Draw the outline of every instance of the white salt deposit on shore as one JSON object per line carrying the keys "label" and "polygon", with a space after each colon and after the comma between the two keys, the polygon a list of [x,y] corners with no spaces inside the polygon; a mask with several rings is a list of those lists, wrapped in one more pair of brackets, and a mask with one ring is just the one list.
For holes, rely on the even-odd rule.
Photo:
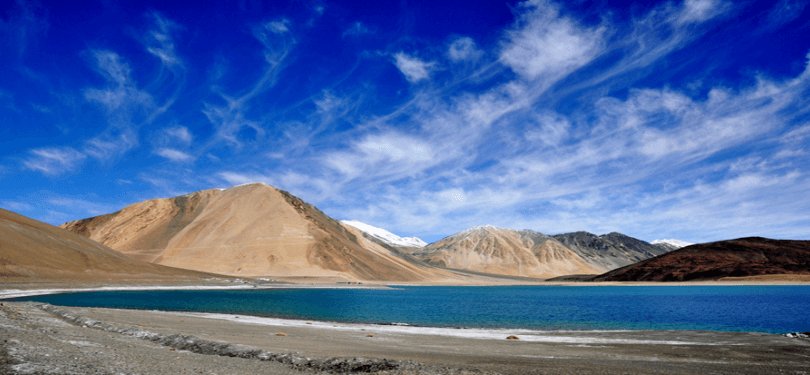
{"label": "white salt deposit on shore", "polygon": [[625,344],[648,345],[718,345],[719,343],[685,341],[598,337],[592,334],[630,332],[625,330],[557,331],[546,331],[515,329],[488,329],[427,327],[400,325],[342,323],[272,318],[243,315],[206,313],[164,312],[168,314],[222,320],[244,324],[254,324],[268,326],[323,329],[350,332],[369,332],[394,334],[427,335],[489,340],[502,340],[511,335],[517,335],[520,341],[531,342],[573,344]]}

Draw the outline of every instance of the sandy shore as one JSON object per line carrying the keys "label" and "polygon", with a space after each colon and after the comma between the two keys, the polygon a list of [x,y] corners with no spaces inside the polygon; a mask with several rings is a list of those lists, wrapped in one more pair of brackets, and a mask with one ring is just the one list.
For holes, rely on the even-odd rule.
{"label": "sandy shore", "polygon": [[[226,315],[43,306],[35,303],[13,303],[5,301],[0,308],[0,370],[15,374],[52,373],[59,374],[116,373],[141,374],[211,374],[218,373],[295,374],[355,371],[388,374],[563,374],[648,373],[675,374],[718,373],[751,374],[784,373],[810,374],[810,340],[763,334],[684,331],[572,331],[462,330],[391,326],[339,324]],[[520,340],[505,340],[510,333],[518,336]]]}

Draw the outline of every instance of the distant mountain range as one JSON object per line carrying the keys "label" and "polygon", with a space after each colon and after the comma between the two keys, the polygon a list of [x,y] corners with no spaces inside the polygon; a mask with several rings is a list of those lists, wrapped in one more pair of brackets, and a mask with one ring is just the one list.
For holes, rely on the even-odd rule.
{"label": "distant mountain range", "polygon": [[458,279],[460,272],[512,277],[546,278],[575,273],[597,274],[663,253],[668,249],[615,233],[599,236],[581,232],[551,236],[529,230],[519,231],[485,226],[465,231],[430,244],[414,237],[401,237],[381,228],[357,221],[338,222],[311,205],[290,194],[264,184],[248,184],[227,189],[211,189],[171,198],[151,200],[134,204],[114,213],[66,223],[63,227],[139,260],[175,267],[235,276],[315,277],[349,280],[427,282]]}
{"label": "distant mountain range", "polygon": [[802,251],[806,241],[769,242],[765,239],[749,239],[693,245],[678,249],[685,242],[674,240],[662,240],[650,243],[615,232],[602,235],[580,232],[549,235],[529,230],[516,230],[486,226],[472,228],[429,244],[415,237],[401,237],[381,228],[357,221],[336,221],[313,206],[288,193],[264,184],[248,184],[226,189],[210,189],[171,198],[149,200],[128,206],[115,213],[64,223],[64,230],[5,211],[0,227],[0,277],[30,277],[52,273],[99,275],[124,272],[133,275],[180,275],[186,277],[200,277],[198,273],[178,269],[242,277],[315,278],[320,280],[463,284],[500,282],[522,278],[544,279],[574,274],[577,279],[614,280],[684,280],[778,273],[810,273]]}
{"label": "distant mountain range", "polygon": [[599,236],[586,232],[577,232],[561,234],[551,236],[529,230],[516,230],[486,226],[482,226],[453,235],[431,244],[414,254],[418,258],[435,265],[449,268],[516,276],[546,278],[570,274],[598,274],[667,252],[671,248],[652,244],[618,233],[612,233]]}
{"label": "distant mountain range", "polygon": [[638,239],[614,232],[603,235],[597,235],[581,231],[577,232],[554,235],[553,237],[576,252],[588,263],[598,269],[599,273],[621,267],[665,253],[675,249],[668,245],[662,246],[649,243]]}
{"label": "distant mountain range", "polygon": [[413,255],[417,258],[434,265],[448,268],[495,274],[526,277],[545,278],[566,274],[597,273],[602,271],[589,264],[576,253],[555,239],[534,231],[518,231],[488,226],[484,226],[471,229],[445,238],[429,245]]}

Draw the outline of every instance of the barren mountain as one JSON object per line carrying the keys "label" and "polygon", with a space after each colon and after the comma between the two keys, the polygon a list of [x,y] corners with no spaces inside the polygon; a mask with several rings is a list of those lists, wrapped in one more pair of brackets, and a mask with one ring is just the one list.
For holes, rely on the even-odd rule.
{"label": "barren mountain", "polygon": [[132,259],[87,238],[0,208],[0,281],[13,282],[73,281],[78,282],[143,282],[194,281],[213,276],[208,274],[156,265]]}
{"label": "barren mountain", "polygon": [[732,240],[693,245],[682,248],[663,255],[618,269],[596,277],[595,281],[679,281],[719,279],[726,277],[741,277],[765,275],[810,275],[810,241],[775,240],[757,237]]}
{"label": "barren mountain", "polygon": [[502,275],[541,278],[546,278],[571,274],[591,274],[603,271],[591,266],[577,254],[553,238],[531,231],[520,231],[484,226],[465,231],[451,236],[429,245],[414,255],[428,263],[448,268]]}
{"label": "barren mountain", "polygon": [[583,231],[554,235],[553,237],[582,257],[587,263],[604,272],[638,262],[665,253],[672,249],[651,244],[644,241],[615,232],[603,235],[597,235]]}
{"label": "barren mountain", "polygon": [[288,193],[263,184],[248,184],[224,190],[217,189],[207,190],[172,198],[151,200],[134,204],[114,213],[67,223],[63,225],[66,229],[86,236],[125,254],[147,261],[170,266],[230,275],[247,276],[327,277],[349,280],[410,281],[435,281],[456,277],[450,272],[410,262],[386,248],[366,240],[359,230],[345,227],[311,205]]}

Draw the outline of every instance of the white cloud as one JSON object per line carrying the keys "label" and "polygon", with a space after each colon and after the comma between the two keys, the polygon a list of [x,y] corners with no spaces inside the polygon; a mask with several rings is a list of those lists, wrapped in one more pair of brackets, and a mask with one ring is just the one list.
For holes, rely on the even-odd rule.
{"label": "white cloud", "polygon": [[409,82],[415,83],[429,78],[431,70],[436,63],[426,62],[415,57],[407,55],[403,52],[399,52],[394,55],[394,62],[397,67]]}
{"label": "white cloud", "polygon": [[335,95],[329,91],[324,91],[322,96],[314,101],[316,107],[318,112],[323,114],[326,113],[330,113],[346,105],[346,100],[343,99]]}
{"label": "white cloud", "polygon": [[[413,99],[384,116],[372,120],[347,135],[349,151],[332,151],[319,160],[329,173],[315,172],[333,183],[328,209],[376,225],[418,235],[445,235],[468,226],[486,223],[515,228],[529,228],[553,233],[572,230],[619,231],[649,239],[667,236],[697,241],[732,237],[744,233],[767,233],[765,226],[757,227],[762,212],[781,212],[784,216],[763,214],[785,233],[798,233],[796,223],[807,223],[800,212],[806,208],[791,207],[787,202],[800,199],[810,176],[801,171],[803,162],[810,162],[810,153],[794,152],[807,141],[800,117],[793,108],[804,108],[810,73],[782,81],[759,80],[754,86],[734,90],[715,88],[704,98],[671,88],[636,88],[625,73],[640,74],[705,31],[691,27],[677,27],[678,18],[688,6],[661,5],[622,29],[609,29],[611,24],[587,28],[562,15],[548,3],[537,2],[517,8],[525,13],[502,41],[501,61],[515,51],[512,69],[520,74],[512,81],[496,81],[487,90],[467,92],[442,88],[417,93]],[[593,90],[579,97],[583,111],[560,113],[552,96],[566,87],[544,94],[550,86],[602,54],[605,47],[619,59],[601,68],[584,71],[578,90],[605,85],[627,94],[621,97],[604,96],[608,90]],[[576,47],[567,60],[529,52],[568,39]],[[737,155],[756,156],[751,162],[739,160]],[[717,218],[731,217],[732,226]],[[522,65],[516,57],[525,52]],[[769,202],[780,208],[767,209]],[[352,198],[340,198],[350,191]]]}
{"label": "white cloud", "polygon": [[85,142],[84,152],[88,155],[103,161],[108,161],[121,156],[138,145],[138,130],[141,125],[150,122],[167,108],[168,104],[162,108],[155,105],[153,96],[147,92],[138,88],[136,82],[132,79],[130,66],[115,52],[104,50],[95,50],[91,52],[96,64],[96,71],[107,79],[108,85],[104,88],[89,88],[84,91],[84,96],[88,101],[98,103],[107,116],[108,126],[101,133]]}
{"label": "white cloud", "polygon": [[14,200],[2,200],[0,203],[0,207],[14,212],[21,213],[24,211],[32,210],[34,207],[29,203],[24,201]]}
{"label": "white cloud", "polygon": [[176,149],[168,148],[160,148],[156,150],[155,149],[155,153],[160,156],[174,162],[187,162],[193,160],[193,156],[185,152]]}
{"label": "white cloud", "polygon": [[112,212],[119,208],[114,205],[106,204],[79,198],[59,196],[55,196],[44,199],[50,205],[60,207],[69,210],[75,214],[80,213],[84,215],[100,215]]}
{"label": "white cloud", "polygon": [[540,113],[536,118],[537,126],[528,128],[523,137],[528,141],[542,144],[553,147],[563,145],[569,135],[571,124],[568,119],[556,114],[546,113]]}
{"label": "white cloud", "polygon": [[217,173],[217,177],[224,181],[230,185],[237,185],[250,183],[261,182],[273,185],[272,180],[269,176],[263,174],[257,173],[248,173],[228,171]]}
{"label": "white cloud", "polygon": [[473,39],[469,37],[458,37],[448,47],[447,55],[452,61],[457,62],[471,60],[477,60],[483,55],[483,51],[480,50]]}
{"label": "white cloud", "polygon": [[189,145],[193,140],[193,136],[187,127],[183,126],[174,126],[163,130],[164,136],[171,139],[184,145]]}
{"label": "white cloud", "polygon": [[679,23],[702,22],[714,17],[722,12],[726,8],[726,4],[720,0],[685,0],[683,8],[678,19]]}
{"label": "white cloud", "polygon": [[276,34],[283,34],[289,32],[290,20],[282,18],[277,20],[270,21],[265,23],[265,28],[269,31]]}
{"label": "white cloud", "polygon": [[[266,132],[261,122],[250,118],[247,113],[251,101],[274,86],[286,63],[286,58],[296,42],[287,28],[290,22],[284,19],[265,22],[252,28],[252,35],[263,47],[265,66],[263,73],[248,87],[238,95],[229,95],[220,91],[219,87],[215,85],[212,90],[220,96],[223,102],[218,105],[210,103],[204,103],[202,112],[215,128],[215,134],[203,148],[210,148],[220,143],[224,143],[235,148],[240,148],[245,141],[255,141],[263,138]],[[245,132],[248,138],[244,138]]]}
{"label": "white cloud", "polygon": [[95,50],[91,52],[97,68],[97,72],[106,78],[109,82],[119,86],[128,86],[130,81],[131,69],[129,65],[116,53],[108,50]]}
{"label": "white cloud", "polygon": [[123,127],[120,129],[109,129],[100,135],[85,141],[83,151],[87,155],[102,161],[106,162],[121,156],[138,145],[138,136],[134,129],[127,127]]}
{"label": "white cloud", "polygon": [[384,133],[369,135],[351,144],[351,151],[340,151],[328,154],[323,159],[325,164],[342,175],[344,179],[350,180],[358,177],[369,178],[392,178],[396,179],[417,174],[441,161],[442,157],[435,154],[437,150],[429,141],[397,132],[392,131]]}
{"label": "white cloud", "polygon": [[509,32],[501,54],[501,61],[525,79],[552,82],[557,80],[569,72],[589,63],[602,49],[603,28],[589,28],[578,25],[574,20],[560,16],[557,6],[545,1],[532,1],[521,4],[525,11],[521,18],[521,25]]}
{"label": "white cloud", "polygon": [[148,52],[158,58],[166,66],[172,68],[183,64],[176,52],[172,34],[178,27],[175,23],[156,12],[153,12],[148,15],[152,22],[153,26],[146,34],[145,46]]}
{"label": "white cloud", "polygon": [[37,171],[47,175],[59,175],[73,170],[79,166],[86,157],[84,154],[70,147],[54,147],[50,148],[40,148],[30,150],[29,156],[22,162],[26,169]]}
{"label": "white cloud", "polygon": [[[204,105],[203,113],[212,124],[215,124],[216,130],[214,141],[219,142],[224,142],[233,147],[240,148],[245,141],[253,142],[264,137],[265,131],[259,122],[248,119],[244,113],[244,105],[240,104],[236,101],[230,101],[231,104],[223,106]],[[247,134],[243,129],[252,131]]]}

